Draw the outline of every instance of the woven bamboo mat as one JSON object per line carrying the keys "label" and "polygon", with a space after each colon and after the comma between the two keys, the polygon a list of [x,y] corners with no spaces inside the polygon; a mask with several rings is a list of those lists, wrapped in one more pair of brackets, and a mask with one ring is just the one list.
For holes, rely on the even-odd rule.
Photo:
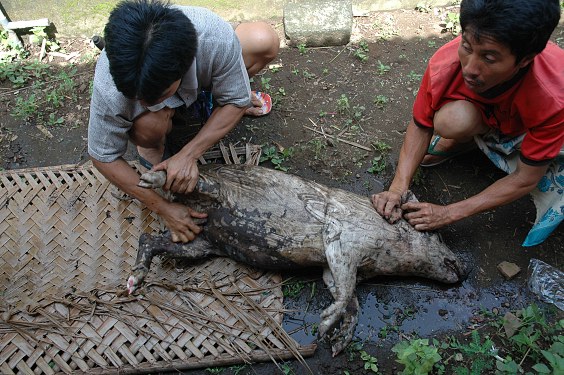
{"label": "woven bamboo mat", "polygon": [[112,185],[89,163],[82,166],[64,166],[0,172],[0,332],[0,374],[80,374],[139,373],[226,365],[246,362],[298,358],[312,354],[315,347],[301,347],[281,329],[283,309],[279,275],[251,269],[224,258],[217,259],[189,267],[155,259],[142,294],[132,297],[124,295],[124,285],[136,255],[139,235],[143,232],[160,232],[163,228],[158,217],[134,200],[118,200]]}

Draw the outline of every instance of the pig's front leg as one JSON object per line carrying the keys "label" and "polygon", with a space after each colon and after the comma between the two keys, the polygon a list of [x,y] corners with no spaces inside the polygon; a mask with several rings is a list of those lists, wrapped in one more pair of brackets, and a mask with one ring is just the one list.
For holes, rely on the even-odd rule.
{"label": "pig's front leg", "polygon": [[[326,256],[328,267],[324,272],[324,280],[333,296],[334,302],[326,309],[321,313],[321,321],[319,327],[319,337],[328,336],[333,342],[332,337],[339,342],[332,343],[333,355],[337,355],[348,343],[352,338],[352,333],[357,320],[358,302],[352,304],[349,309],[349,305],[354,298],[355,300],[356,276],[359,260],[354,256],[355,252],[343,245],[341,238],[341,232],[342,224],[336,220],[332,220],[327,226],[324,235],[325,254]],[[336,328],[340,322],[341,324],[340,328]],[[336,330],[336,333],[330,332]],[[342,340],[346,341],[344,344]]]}

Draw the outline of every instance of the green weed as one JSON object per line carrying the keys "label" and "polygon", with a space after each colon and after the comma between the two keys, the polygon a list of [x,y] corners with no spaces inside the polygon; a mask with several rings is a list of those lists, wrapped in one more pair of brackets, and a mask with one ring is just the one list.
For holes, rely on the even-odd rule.
{"label": "green weed", "polygon": [[286,161],[292,157],[294,153],[293,147],[289,147],[284,149],[279,152],[275,146],[266,147],[266,145],[263,149],[263,156],[261,156],[260,161],[261,163],[265,161],[270,161],[274,165],[275,169],[284,171],[288,171],[289,168],[281,165]]}
{"label": "green weed", "polygon": [[314,154],[314,159],[317,160],[321,159],[322,152],[325,150],[326,146],[326,142],[325,142],[320,139],[316,138],[309,141],[308,144],[311,147]]}
{"label": "green weed", "polygon": [[337,110],[340,114],[344,114],[349,112],[350,110],[350,105],[349,100],[346,94],[341,94],[340,98],[338,99],[337,100]]}
{"label": "green weed", "polygon": [[461,352],[462,355],[471,361],[470,369],[458,366],[453,369],[457,375],[478,375],[492,369],[494,364],[494,358],[495,352],[492,351],[494,344],[492,340],[488,337],[487,337],[482,341],[478,331],[474,330],[471,334],[471,341],[467,344],[462,344],[453,338],[451,342],[450,347]]}
{"label": "green weed", "polygon": [[248,367],[248,365],[236,365],[229,367],[230,371],[231,369],[234,375],[239,375],[239,373],[240,373]]}
{"label": "green weed", "polygon": [[60,50],[59,44],[54,39],[49,37],[46,31],[46,27],[37,26],[31,29],[32,34],[30,37],[30,42],[36,45],[41,45],[45,39],[45,46],[46,51],[56,51]]}
{"label": "green weed", "polygon": [[64,124],[64,118],[62,117],[56,117],[55,113],[50,113],[47,121],[47,125],[52,127],[57,126]]}
{"label": "green weed", "polygon": [[287,283],[283,285],[283,295],[284,297],[295,298],[300,295],[302,291],[306,286],[305,282],[299,281],[294,281],[296,282]]}
{"label": "green weed", "polygon": [[382,110],[383,110],[386,104],[388,104],[389,100],[389,99],[387,96],[383,95],[377,95],[374,100],[376,107]]}
{"label": "green weed", "polygon": [[0,55],[0,73],[2,70],[2,64],[11,62],[17,59],[21,59],[25,58],[29,56],[29,52],[18,43],[15,39],[11,38],[9,32],[2,29],[0,32],[0,51],[2,52]]}
{"label": "green weed", "polygon": [[365,351],[360,351],[360,357],[361,359],[364,363],[364,369],[376,374],[377,374],[379,370],[378,367],[377,362],[377,358],[372,356]]}
{"label": "green weed", "polygon": [[283,374],[286,375],[292,375],[296,373],[294,371],[288,363],[283,363],[280,368]]}
{"label": "green weed", "polygon": [[304,55],[307,51],[307,48],[305,43],[301,43],[303,44],[298,44],[297,46],[298,52],[299,50],[300,55]]}
{"label": "green weed", "polygon": [[270,83],[271,79],[272,78],[268,77],[261,76],[261,81],[260,83],[263,91],[269,91],[271,87]]}
{"label": "green weed", "polygon": [[391,147],[390,145],[383,141],[378,141],[371,144],[377,153],[371,161],[371,166],[367,170],[369,173],[378,174],[384,171],[387,165],[386,161],[386,157]]}
{"label": "green weed", "polygon": [[9,80],[14,88],[21,88],[28,84],[33,80],[39,80],[44,78],[48,74],[49,66],[38,61],[36,60],[27,63],[18,62],[0,62],[0,81]]}
{"label": "green weed", "polygon": [[429,339],[416,339],[408,341],[402,341],[394,346],[391,350],[397,354],[397,362],[405,366],[404,370],[399,374],[406,375],[424,375],[430,373],[433,369],[434,365],[442,359],[437,348],[429,344]]}
{"label": "green weed", "polygon": [[460,28],[459,13],[449,12],[448,11],[445,21],[439,25],[443,28],[441,32],[449,32],[454,35],[458,35],[460,31]]}
{"label": "green weed", "polygon": [[215,367],[211,368],[206,368],[205,371],[210,373],[211,374],[219,374],[223,372],[224,370],[224,368],[220,367]]}
{"label": "green weed", "polygon": [[418,83],[421,79],[422,78],[422,74],[415,73],[414,71],[410,71],[410,72],[407,76],[410,82]]}
{"label": "green weed", "polygon": [[354,50],[354,56],[362,62],[366,62],[368,59],[369,48],[367,42],[362,40],[359,44],[358,48]]}
{"label": "green weed", "polygon": [[14,117],[21,120],[27,120],[34,116],[38,112],[39,106],[35,94],[31,94],[30,96],[26,98],[20,97],[16,97],[16,102],[11,114]]}
{"label": "green weed", "polygon": [[377,62],[377,65],[378,63],[376,70],[377,68],[377,74],[379,75],[383,75],[391,70],[391,67],[388,65],[383,64],[379,59]]}

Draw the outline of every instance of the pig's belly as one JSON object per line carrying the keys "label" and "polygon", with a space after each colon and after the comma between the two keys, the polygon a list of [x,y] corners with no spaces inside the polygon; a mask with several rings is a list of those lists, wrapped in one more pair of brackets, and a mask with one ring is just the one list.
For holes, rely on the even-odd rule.
{"label": "pig's belly", "polygon": [[235,214],[225,209],[219,209],[208,213],[208,222],[205,228],[205,234],[208,240],[216,247],[226,253],[227,256],[236,260],[256,267],[274,270],[290,269],[302,267],[322,266],[326,264],[322,233],[322,225],[296,221],[270,215],[264,212],[259,213],[253,212],[239,213]]}

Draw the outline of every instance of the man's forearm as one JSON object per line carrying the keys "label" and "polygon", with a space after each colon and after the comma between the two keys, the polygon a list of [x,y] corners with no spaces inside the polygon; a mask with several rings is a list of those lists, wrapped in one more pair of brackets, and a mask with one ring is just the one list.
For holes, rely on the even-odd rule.
{"label": "man's forearm", "polygon": [[198,133],[179,153],[183,154],[186,157],[197,159],[205,153],[209,149],[226,135],[238,124],[245,112],[246,108],[242,108],[231,105],[227,105],[216,108],[206,123]]}
{"label": "man's forearm", "polygon": [[532,191],[546,172],[548,166],[529,166],[519,161],[519,165],[516,171],[498,180],[480,193],[465,200],[454,203],[448,206],[452,220],[457,221],[481,212],[488,211],[512,202],[524,196]]}
{"label": "man's forearm", "polygon": [[406,191],[409,187],[416,170],[426,153],[428,148],[429,143],[433,133],[432,129],[424,129],[419,127],[411,120],[407,128],[403,144],[401,148],[398,164],[394,178],[388,190],[401,194]]}
{"label": "man's forearm", "polygon": [[150,210],[159,214],[163,204],[168,202],[163,198],[151,189],[142,188],[137,186],[139,179],[138,173],[123,159],[118,159],[112,162],[106,163],[92,159],[94,166],[113,184],[129,195],[137,199],[150,209]]}

